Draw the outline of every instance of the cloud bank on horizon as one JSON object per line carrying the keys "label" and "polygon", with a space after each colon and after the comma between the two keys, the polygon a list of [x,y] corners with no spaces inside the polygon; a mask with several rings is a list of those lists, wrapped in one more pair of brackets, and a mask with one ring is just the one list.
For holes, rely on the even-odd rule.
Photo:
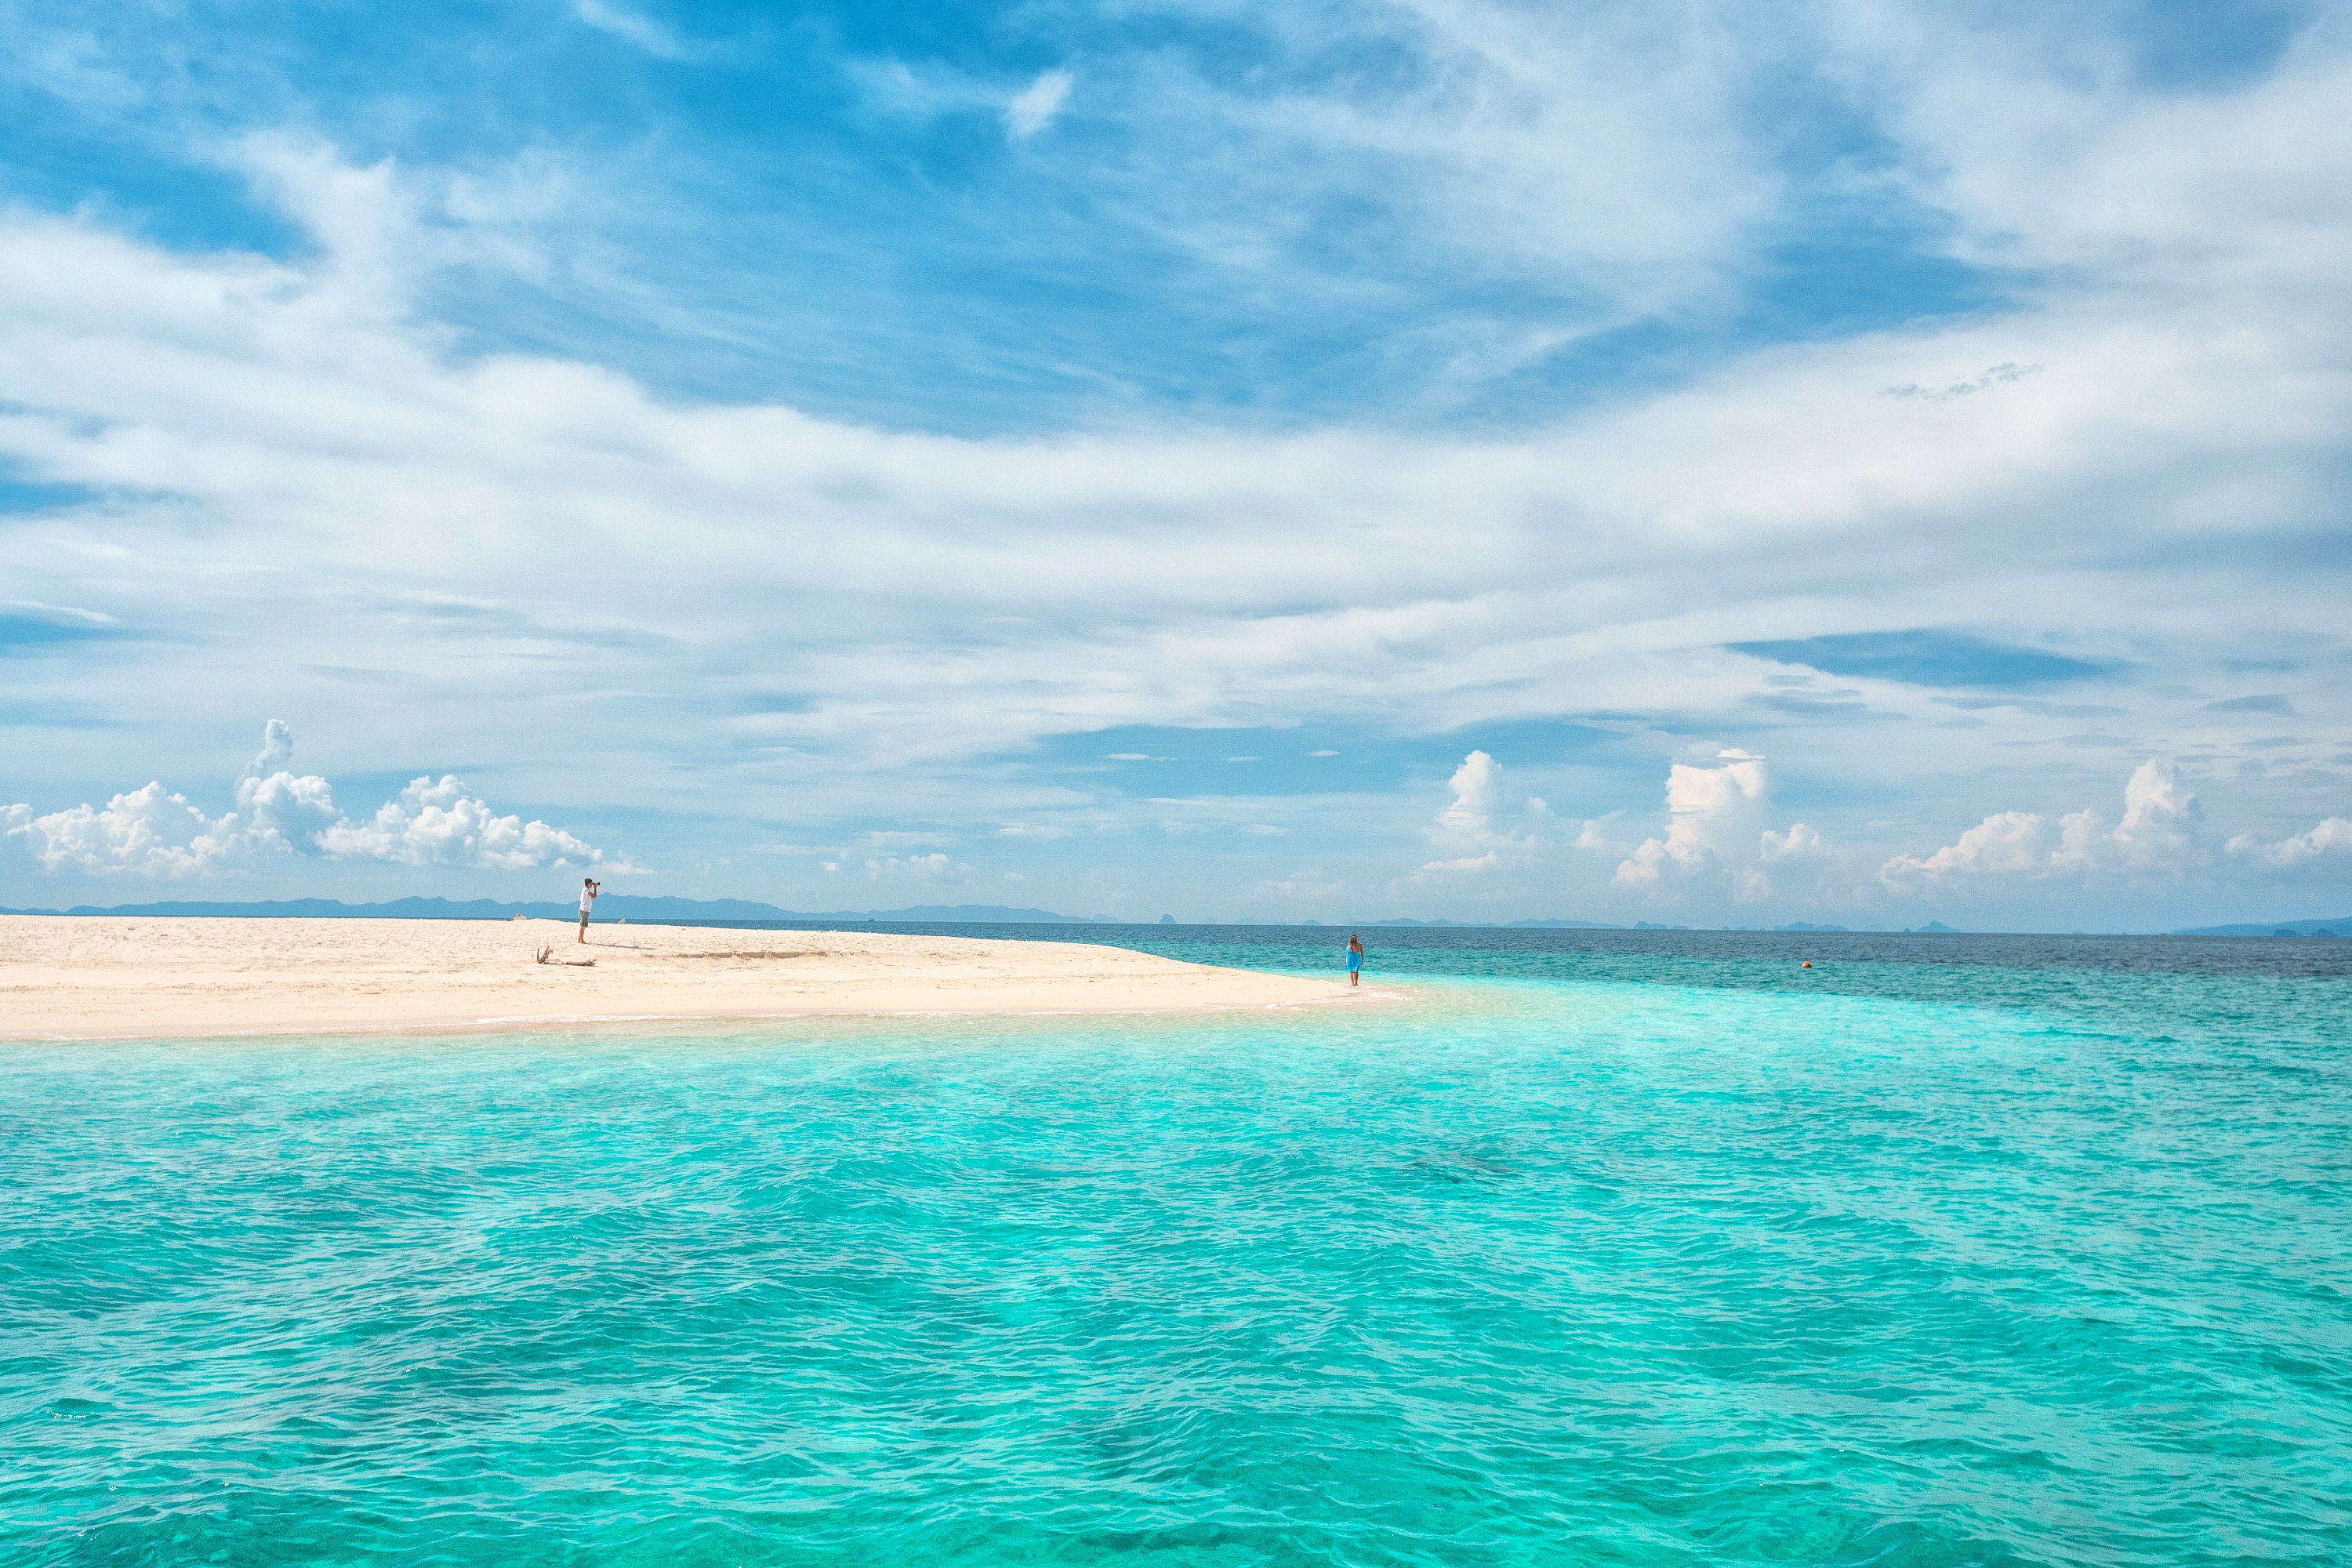
{"label": "cloud bank on horizon", "polygon": [[499,815],[453,775],[417,777],[367,819],[353,821],[336,806],[329,780],[290,772],[292,731],[281,720],[265,726],[263,748],[234,784],[235,809],[214,819],[159,781],[112,796],[103,808],[87,803],[39,816],[24,803],[0,807],[0,840],[20,839],[25,853],[42,872],[176,879],[267,870],[291,856],[504,871],[591,866],[619,874],[637,869],[625,861],[608,862],[600,849],[543,822]]}
{"label": "cloud bank on horizon", "polygon": [[[2333,4],[2233,14],[2156,3],[2077,14],[1895,5],[1155,7],[1113,16],[949,9],[920,28],[854,11],[599,5],[404,14],[352,68],[338,18],[310,16],[256,51],[242,12],[197,5],[168,22],[101,0],[64,26],[0,19],[0,903],[90,900],[149,877],[310,893],[509,892],[562,867],[641,865],[660,890],[839,908],[844,883],[1143,915],[1889,921],[2142,928],[2352,909],[2351,530],[2340,495],[2352,444],[2352,149],[2334,128],[2352,87],[2352,15]],[[283,725],[240,773],[255,723],[287,714],[329,767],[294,774]]]}

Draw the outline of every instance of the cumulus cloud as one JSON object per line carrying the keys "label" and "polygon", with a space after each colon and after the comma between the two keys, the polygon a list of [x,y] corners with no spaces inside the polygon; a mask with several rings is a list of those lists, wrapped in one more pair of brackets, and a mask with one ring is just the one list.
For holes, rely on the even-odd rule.
{"label": "cumulus cloud", "polygon": [[1612,813],[1601,817],[1583,819],[1571,847],[1579,850],[1612,854],[1622,853],[1622,846],[1612,840],[1608,831],[1609,825],[1621,814]]}
{"label": "cumulus cloud", "polygon": [[1828,845],[1822,835],[1807,824],[1798,823],[1791,826],[1785,833],[1768,829],[1760,836],[1759,858],[1768,864],[1805,859],[1828,853]]}
{"label": "cumulus cloud", "polygon": [[2087,808],[2061,818],[2061,841],[2051,863],[2054,870],[2084,872],[2122,867],[2142,869],[2178,869],[2198,858],[2203,816],[2196,795],[2180,788],[2171,765],[2150,760],[2140,763],[2126,784],[2124,817],[2112,830],[2095,809]]}
{"label": "cumulus cloud", "polygon": [[291,731],[279,720],[266,725],[262,749],[235,785],[236,810],[213,818],[158,781],[111,797],[103,808],[86,804],[36,816],[26,805],[9,807],[5,832],[24,840],[35,862],[46,872],[131,873],[179,879],[242,866],[259,853],[289,849],[320,853],[319,834],[339,818],[327,781],[315,775],[297,776],[284,768],[291,754]]}
{"label": "cumulus cloud", "polygon": [[[1673,763],[1665,784],[1668,819],[1664,835],[1649,837],[1621,859],[1611,879],[1613,888],[1675,900],[1709,887],[1727,889],[1738,902],[1755,902],[1773,895],[1777,873],[1807,888],[1818,882],[1834,858],[1829,842],[1814,826],[1800,822],[1781,831],[1765,826],[1770,812],[1769,777],[1764,757],[1736,749],[1721,751],[1716,764]],[[1580,847],[1600,847],[1599,824],[1588,821],[1577,842]]]}
{"label": "cumulus cloud", "polygon": [[1890,858],[1881,868],[1881,879],[1893,887],[1909,887],[1946,878],[2087,876],[2109,874],[2179,873],[2203,859],[2203,811],[2195,795],[2181,787],[2172,765],[2151,759],[2139,764],[2126,783],[2123,817],[2111,828],[2099,810],[2089,807],[2060,816],[2054,829],[2042,814],[2011,810],[1990,815],[1955,841],[1925,857],[1904,854]]}
{"label": "cumulus cloud", "polygon": [[263,746],[236,783],[234,795],[252,837],[259,847],[293,849],[307,854],[326,853],[322,836],[342,820],[327,779],[316,774],[296,775],[289,769],[293,743],[290,728],[282,720],[271,719],[265,727]]}
{"label": "cumulus cloud", "polygon": [[1494,800],[1501,769],[1490,754],[1483,751],[1470,752],[1448,781],[1454,798],[1439,815],[1440,829],[1475,837],[1492,834]]}
{"label": "cumulus cloud", "polygon": [[1675,763],[1670,768],[1666,787],[1668,823],[1664,836],[1648,837],[1619,864],[1612,880],[1619,887],[1656,888],[1668,876],[1729,870],[1746,862],[1759,844],[1769,807],[1769,787],[1764,759],[1738,750],[1725,750],[1716,766]]}
{"label": "cumulus cloud", "polygon": [[244,776],[250,777],[283,771],[290,763],[293,745],[291,729],[283,720],[272,718],[265,725],[261,749],[247,765]]}
{"label": "cumulus cloud", "polygon": [[2281,868],[2302,868],[2330,855],[2352,855],[2352,819],[2331,816],[2306,831],[2269,844],[2249,835],[2234,836],[2225,846],[2229,853],[2258,864]]}
{"label": "cumulus cloud", "polygon": [[1882,877],[1892,885],[1949,876],[2029,872],[2044,867],[2046,835],[2044,819],[2038,814],[2009,811],[1990,815],[1954,841],[1926,857],[1900,855],[1889,858],[1882,868]]}
{"label": "cumulus cloud", "polygon": [[139,789],[112,796],[103,808],[86,804],[37,816],[23,805],[9,808],[7,834],[23,837],[40,868],[52,873],[71,869],[98,874],[121,872],[178,879],[215,871],[246,855],[250,846],[234,813],[212,820],[183,796],[152,781]]}
{"label": "cumulus cloud", "polygon": [[524,821],[517,815],[499,815],[485,801],[469,794],[453,774],[434,781],[429,775],[415,779],[365,822],[339,821],[321,831],[318,841],[327,855],[419,866],[440,864],[507,870],[601,864],[602,854],[580,838],[539,820]]}
{"label": "cumulus cloud", "polygon": [[283,770],[266,775],[239,779],[234,796],[255,837],[266,845],[290,848],[306,853],[328,853],[324,836],[342,820],[327,781],[320,775],[297,775]]}
{"label": "cumulus cloud", "polygon": [[328,780],[291,773],[292,731],[282,721],[271,720],[265,730],[262,748],[234,787],[237,809],[213,818],[158,781],[112,797],[103,808],[85,804],[37,816],[24,804],[0,809],[0,833],[21,841],[44,872],[120,873],[174,879],[251,868],[265,856],[289,851],[338,859],[511,870],[570,865],[634,869],[625,860],[609,863],[594,846],[543,822],[499,814],[453,776],[420,777],[365,822],[352,822],[336,807]]}
{"label": "cumulus cloud", "polygon": [[1456,853],[1430,860],[1421,867],[1422,873],[1471,873],[1489,870],[1526,858],[1533,852],[1538,829],[1549,817],[1545,801],[1529,795],[1510,822],[1502,821],[1499,797],[1503,769],[1487,752],[1474,749],[1448,779],[1453,799],[1440,811],[1431,836],[1433,842]]}

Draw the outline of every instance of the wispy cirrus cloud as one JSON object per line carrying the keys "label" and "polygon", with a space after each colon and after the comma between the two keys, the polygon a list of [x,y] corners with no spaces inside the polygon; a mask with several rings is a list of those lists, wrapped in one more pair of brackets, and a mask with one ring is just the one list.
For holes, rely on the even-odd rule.
{"label": "wispy cirrus cloud", "polygon": [[583,24],[628,43],[656,58],[674,61],[688,58],[689,50],[675,32],[635,10],[610,0],[573,0],[573,14]]}
{"label": "wispy cirrus cloud", "polygon": [[1004,114],[1009,134],[1016,140],[1028,138],[1045,129],[1060,113],[1068,100],[1074,79],[1068,70],[1055,69],[1044,72],[1006,103]]}
{"label": "wispy cirrus cloud", "polygon": [[911,62],[897,58],[851,59],[846,69],[868,105],[887,114],[921,121],[943,115],[993,114],[1002,120],[1007,139],[1016,142],[1034,137],[1063,113],[1076,79],[1070,69],[1051,68],[1015,86],[1000,78],[979,76],[944,64]]}
{"label": "wispy cirrus cloud", "polygon": [[[2158,861],[2163,814],[2075,819],[2145,757],[2174,756],[2206,809],[2275,853],[2201,848],[2170,886],[2263,890],[2336,864],[2324,834],[2346,799],[2343,570],[2331,543],[2347,420],[2346,153],[2326,132],[2352,67],[2324,28],[2192,91],[2152,89],[2105,59],[2100,21],[2019,28],[1875,8],[1702,18],[1600,5],[1577,21],[1444,4],[1339,14],[1279,6],[1223,23],[1229,54],[1046,33],[939,61],[898,38],[905,113],[869,95],[793,142],[800,172],[862,193],[832,208],[767,165],[701,187],[747,255],[802,256],[756,224],[789,209],[874,310],[762,271],[745,298],[810,303],[788,357],[859,382],[866,413],[830,416],[788,377],[683,395],[629,354],[717,321],[661,267],[677,237],[634,184],[529,179],[520,138],[435,159],[390,149],[352,115],[336,142],[248,122],[204,144],[273,209],[269,225],[142,224],[104,205],[0,216],[0,456],[41,495],[0,540],[11,595],[83,616],[11,610],[5,651],[35,716],[102,715],[28,781],[166,777],[237,728],[258,701],[310,725],[365,689],[382,788],[424,733],[534,798],[616,801],[656,840],[856,843],[866,830],[939,824],[985,874],[1055,868],[1091,909],[1098,865],[1239,889],[1268,880],[1249,852],[1277,834],[1325,887],[1382,888],[1460,862],[1444,895],[1645,909],[1650,899],[1924,900],[1996,884],[2073,910]],[[1771,258],[1828,191],[1828,167],[1917,262],[2009,279],[1962,310],[1925,285],[1864,326],[1776,310]],[[1656,816],[1660,774],[1723,749],[1770,758],[1779,806],[1702,844]],[[1768,25],[1792,27],[1854,121],[1853,147],[1804,152],[1757,131]],[[1486,837],[1437,826],[1469,753],[1586,826],[1569,859],[1494,799]],[[2045,864],[2074,846],[2082,874],[1963,875],[1954,827],[2015,813]],[[1674,370],[1621,383],[1565,369],[1590,333],[1681,331]],[[881,161],[914,173],[886,247],[860,228]],[[963,375],[992,388],[966,437],[947,436],[929,389]],[[1014,152],[1011,104],[1060,69],[1076,83]],[[288,784],[231,813],[314,833],[317,806]],[[168,790],[117,813],[201,859]],[[381,842],[464,816],[429,777]],[[1526,388],[1505,419],[1458,418],[1470,383]],[[558,27],[600,69],[654,70],[646,55]],[[1066,335],[1078,298],[1099,298],[1126,336]],[[1048,361],[1084,392],[1055,405],[1019,378]],[[1087,749],[1091,773],[1047,742],[1150,731]],[[780,331],[753,310],[702,342]],[[1589,737],[1572,755],[1526,736],[1542,723]],[[575,306],[607,321],[604,337],[550,325]],[[1199,352],[1152,382],[1153,342]],[[105,35],[125,70],[142,57],[128,25]],[[1346,743],[1267,747],[1285,725]],[[1185,857],[1132,847],[1181,826]],[[1657,880],[1611,879],[1641,852]]]}

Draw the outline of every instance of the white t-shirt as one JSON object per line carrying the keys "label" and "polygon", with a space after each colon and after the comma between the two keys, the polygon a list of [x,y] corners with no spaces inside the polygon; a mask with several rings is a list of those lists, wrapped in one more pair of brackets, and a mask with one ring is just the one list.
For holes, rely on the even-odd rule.
{"label": "white t-shirt", "polygon": [[590,911],[593,900],[597,895],[598,890],[592,887],[583,885],[581,894],[579,907],[581,912],[584,914]]}

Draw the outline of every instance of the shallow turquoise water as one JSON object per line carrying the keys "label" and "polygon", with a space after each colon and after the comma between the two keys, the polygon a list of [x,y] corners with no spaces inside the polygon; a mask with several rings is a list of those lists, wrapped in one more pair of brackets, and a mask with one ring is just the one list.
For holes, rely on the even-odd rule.
{"label": "shallow turquoise water", "polygon": [[1973,962],[1953,948],[1930,965],[1839,957],[1801,974],[1776,947],[1482,948],[1470,942],[1374,954],[1416,974],[1417,1002],[1371,1012],[1150,1021],[808,1024],[733,1034],[0,1048],[0,1560],[11,1563],[2314,1563],[2352,1561],[2352,983],[2326,965]]}

